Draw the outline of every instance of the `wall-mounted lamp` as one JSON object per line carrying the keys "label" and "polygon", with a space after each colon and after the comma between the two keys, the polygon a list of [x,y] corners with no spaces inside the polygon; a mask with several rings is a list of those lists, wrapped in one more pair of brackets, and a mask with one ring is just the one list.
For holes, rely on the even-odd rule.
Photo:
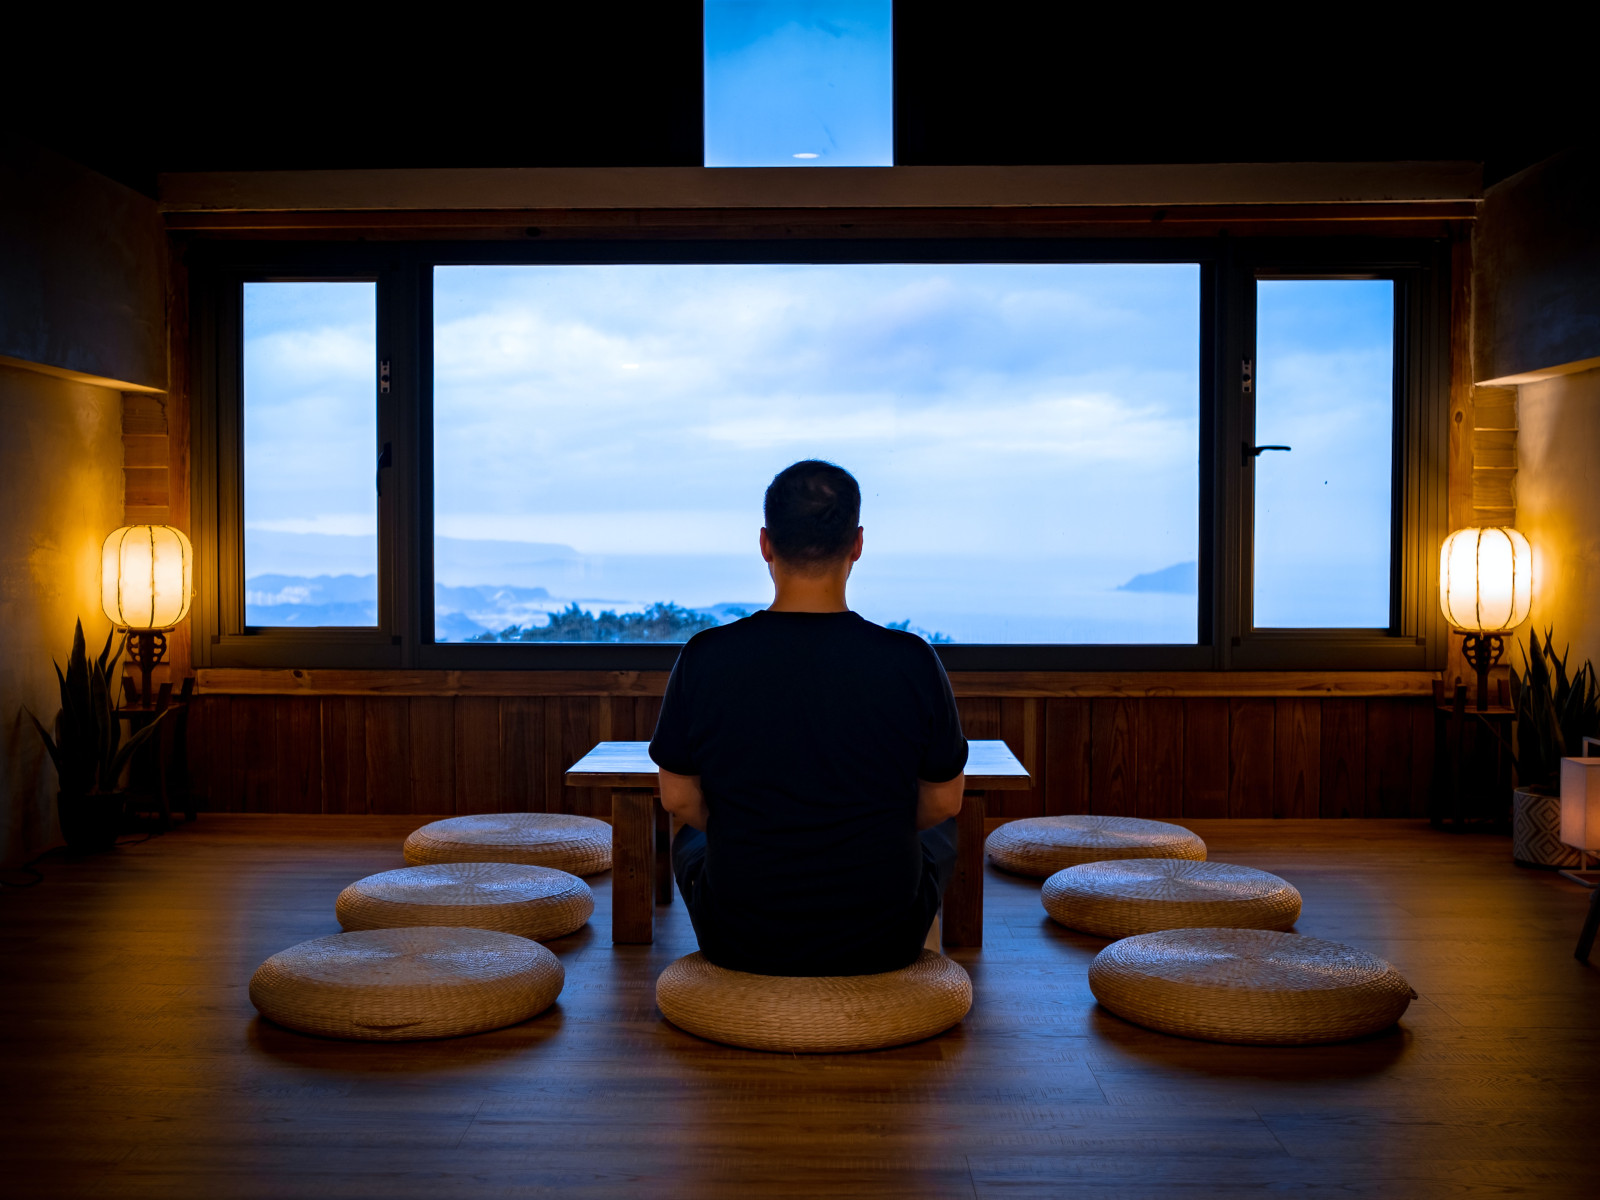
{"label": "wall-mounted lamp", "polygon": [[164,525],[135,525],[116,529],[104,542],[102,556],[102,604],[104,612],[115,626],[129,630],[133,661],[140,667],[142,705],[151,706],[151,673],[154,666],[166,659],[166,631],[174,628],[188,613],[193,592],[193,552],[190,542],[180,530]]}
{"label": "wall-mounted lamp", "polygon": [[1504,635],[1527,619],[1531,608],[1532,554],[1528,540],[1517,530],[1505,527],[1465,528],[1448,535],[1440,551],[1440,604],[1449,625],[1464,633],[1464,652],[1477,674],[1477,710],[1488,708],[1488,672],[1503,656]]}

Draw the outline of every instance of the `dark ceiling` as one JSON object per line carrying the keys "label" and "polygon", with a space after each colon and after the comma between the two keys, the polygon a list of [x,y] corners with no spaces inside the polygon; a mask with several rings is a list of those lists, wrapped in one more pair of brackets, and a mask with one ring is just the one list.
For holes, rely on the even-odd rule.
{"label": "dark ceiling", "polygon": [[[205,41],[192,29],[149,71],[81,69],[70,88],[25,88],[15,101],[23,133],[152,196],[162,171],[429,167],[695,165],[701,163],[700,0],[553,11],[536,8],[465,35],[419,23],[412,29],[387,28],[369,43],[354,35],[264,30]],[[1300,34],[1280,45],[1258,32],[1247,48],[1221,29],[1168,30],[1158,46],[1134,34],[1042,23],[1052,5],[995,3],[955,21],[956,6],[901,3],[896,20],[896,159],[902,165],[1285,161],[1462,160],[1483,162],[1489,184],[1548,156],[1571,141],[1577,111],[1540,90],[1480,86],[1447,56],[1395,45],[1405,34],[1390,28],[1380,48],[1347,31]]]}

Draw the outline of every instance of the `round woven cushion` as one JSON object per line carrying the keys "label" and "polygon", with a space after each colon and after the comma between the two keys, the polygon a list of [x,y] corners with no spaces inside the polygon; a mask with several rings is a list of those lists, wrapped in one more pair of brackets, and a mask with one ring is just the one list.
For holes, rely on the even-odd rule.
{"label": "round woven cushion", "polygon": [[1066,927],[1109,938],[1120,938],[1162,930],[1204,927],[1288,930],[1301,913],[1301,894],[1283,879],[1264,871],[1229,864],[1181,859],[1130,859],[1083,864],[1057,872],[1045,881],[1040,898],[1051,918]]}
{"label": "round woven cushion", "polygon": [[1206,859],[1205,842],[1188,830],[1170,823],[1115,816],[1073,815],[1022,819],[1002,825],[989,835],[985,845],[990,862],[1011,873],[1042,877],[1083,863],[1130,858]]}
{"label": "round woven cushion", "polygon": [[1403,1013],[1416,993],[1389,963],[1355,947],[1290,933],[1251,929],[1174,929],[1115,941],[1099,953],[1089,968],[1090,989],[1103,1006],[1127,1020],[1161,1032],[1205,1040],[1247,1044],[1296,1045],[1341,1041],[1389,1028]]}
{"label": "round woven cushion", "polygon": [[557,939],[582,927],[595,909],[590,887],[579,877],[557,869],[517,863],[437,863],[382,872],[352,883],[336,900],[336,916],[346,931],[410,926],[462,926],[499,931],[537,940]]}
{"label": "round woven cushion", "polygon": [[605,821],[576,815],[537,813],[506,813],[463,816],[440,820],[421,827],[408,836],[404,845],[405,860],[411,865],[444,862],[506,862],[551,867],[578,875],[590,875],[611,869],[611,828]]}
{"label": "round woven cushion", "polygon": [[971,1008],[971,981],[960,965],[928,949],[913,964],[901,970],[860,976],[792,977],[750,974],[716,967],[698,952],[673,962],[656,980],[657,1005],[668,1020],[688,1032],[713,1041],[759,1050],[817,1053],[857,1051],[890,1047],[929,1038],[957,1024]]}
{"label": "round woven cushion", "polygon": [[553,953],[536,942],[502,932],[454,927],[406,927],[344,933],[307,941],[269,958],[253,975],[249,991],[251,1001],[264,1017],[291,1029],[322,1036],[363,1040],[410,1040],[448,1037],[485,1031],[521,1022],[547,1009],[563,989],[564,969]]}

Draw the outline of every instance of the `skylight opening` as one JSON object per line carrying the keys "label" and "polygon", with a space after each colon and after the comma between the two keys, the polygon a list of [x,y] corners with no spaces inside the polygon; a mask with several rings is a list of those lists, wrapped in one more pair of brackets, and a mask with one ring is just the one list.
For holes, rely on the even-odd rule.
{"label": "skylight opening", "polygon": [[705,166],[710,167],[810,166],[893,166],[892,0],[704,0]]}

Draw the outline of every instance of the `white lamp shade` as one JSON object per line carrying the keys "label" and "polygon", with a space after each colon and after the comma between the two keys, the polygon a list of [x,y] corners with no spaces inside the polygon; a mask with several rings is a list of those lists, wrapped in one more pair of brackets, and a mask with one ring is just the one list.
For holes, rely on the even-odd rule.
{"label": "white lamp shade", "polygon": [[102,558],[102,607],[114,626],[136,630],[163,630],[175,627],[189,612],[193,586],[193,552],[190,542],[181,531],[166,525],[135,525],[116,529],[104,542]]}
{"label": "white lamp shade", "polygon": [[1561,803],[1560,840],[1565,844],[1587,852],[1600,850],[1600,757],[1580,757],[1561,759],[1560,796]]}
{"label": "white lamp shade", "polygon": [[1530,613],[1532,598],[1532,552],[1526,537],[1516,530],[1507,527],[1465,528],[1448,535],[1440,551],[1440,600],[1443,613],[1452,628],[1477,633],[1504,633],[1523,623]]}

